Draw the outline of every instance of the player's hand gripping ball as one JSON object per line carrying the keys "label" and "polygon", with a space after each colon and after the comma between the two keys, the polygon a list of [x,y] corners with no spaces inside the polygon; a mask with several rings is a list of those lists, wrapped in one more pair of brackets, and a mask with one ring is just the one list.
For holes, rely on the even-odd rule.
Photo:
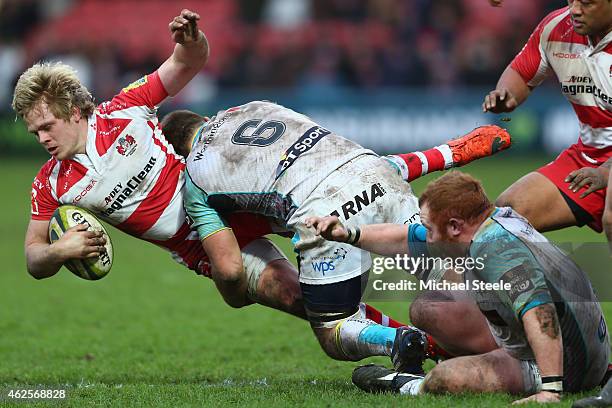
{"label": "player's hand gripping ball", "polygon": [[100,256],[95,258],[75,259],[68,260],[64,265],[72,272],[76,275],[87,280],[97,280],[102,278],[108,274],[112,266],[113,260],[113,247],[109,236],[105,228],[99,220],[91,213],[81,208],[70,205],[63,205],[56,209],[50,221],[49,228],[49,238],[51,243],[58,241],[65,231],[79,224],[86,225],[90,231],[101,231],[107,243],[104,246],[106,251],[102,252]]}

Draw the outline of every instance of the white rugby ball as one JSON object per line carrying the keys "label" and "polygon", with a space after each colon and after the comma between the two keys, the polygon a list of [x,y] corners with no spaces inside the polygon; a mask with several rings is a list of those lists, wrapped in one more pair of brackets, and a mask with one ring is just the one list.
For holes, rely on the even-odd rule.
{"label": "white rugby ball", "polygon": [[83,224],[88,226],[88,230],[97,231],[102,231],[106,241],[105,247],[107,251],[96,258],[78,259],[73,259],[66,261],[64,265],[72,272],[76,275],[87,280],[97,280],[102,278],[108,274],[113,264],[113,249],[111,240],[105,228],[95,215],[84,209],[70,205],[63,205],[56,209],[50,221],[49,228],[49,238],[51,243],[55,242],[63,235],[65,231],[79,224]]}

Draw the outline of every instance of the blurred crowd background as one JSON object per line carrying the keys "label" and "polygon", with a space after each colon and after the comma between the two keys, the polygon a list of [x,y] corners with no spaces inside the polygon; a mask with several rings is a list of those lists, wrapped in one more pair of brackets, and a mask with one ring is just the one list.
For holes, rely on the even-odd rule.
{"label": "blurred crowd background", "polygon": [[528,102],[512,115],[512,122],[500,122],[498,117],[480,111],[483,95],[494,87],[499,75],[523,46],[540,20],[549,12],[567,5],[564,0],[506,0],[502,7],[493,7],[485,0],[51,0],[0,0],[0,155],[44,153],[26,133],[21,121],[16,121],[10,107],[15,80],[28,67],[39,60],[59,60],[74,66],[84,84],[91,90],[98,103],[110,98],[126,85],[157,68],[170,55],[173,46],[168,29],[169,22],[185,7],[201,14],[200,25],[211,43],[211,58],[206,68],[176,97],[162,105],[161,113],[180,106],[208,114],[255,99],[269,99],[305,113],[323,125],[379,152],[423,148],[448,139],[481,124],[496,122],[510,128],[517,142],[513,151],[538,151],[556,152],[576,140],[577,126],[554,81],[533,93]]}
{"label": "blurred crowd background", "polygon": [[108,99],[127,82],[154,69],[167,57],[171,46],[166,23],[184,7],[199,12],[202,17],[201,26],[211,40],[212,55],[210,64],[198,79],[200,92],[185,97],[196,100],[206,94],[204,87],[223,88],[247,88],[292,87],[315,91],[321,87],[419,87],[452,88],[470,86],[492,86],[503,69],[523,45],[539,20],[550,11],[565,5],[561,0],[507,0],[502,8],[493,8],[484,0],[197,0],[175,2],[158,0],[0,0],[0,103],[4,108],[9,103],[13,84],[19,74],[35,61],[59,59],[76,66],[83,80],[100,100]]}

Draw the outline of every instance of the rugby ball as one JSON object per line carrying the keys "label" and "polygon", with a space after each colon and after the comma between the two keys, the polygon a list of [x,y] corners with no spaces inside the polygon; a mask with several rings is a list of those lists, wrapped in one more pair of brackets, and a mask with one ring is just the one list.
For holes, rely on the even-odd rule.
{"label": "rugby ball", "polygon": [[58,241],[65,231],[79,224],[83,224],[88,226],[88,230],[102,231],[106,240],[105,247],[107,251],[96,258],[80,259],[72,259],[65,262],[64,266],[76,275],[87,280],[97,280],[102,278],[108,274],[112,266],[113,260],[113,249],[111,240],[105,228],[95,215],[84,209],[70,205],[63,205],[56,209],[50,221],[49,228],[49,238],[51,243]]}

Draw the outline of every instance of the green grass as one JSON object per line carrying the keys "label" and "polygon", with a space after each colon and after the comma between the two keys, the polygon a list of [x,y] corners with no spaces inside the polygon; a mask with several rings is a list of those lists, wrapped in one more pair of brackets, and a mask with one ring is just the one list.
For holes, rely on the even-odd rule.
{"label": "green grass", "polygon": [[[1,159],[3,202],[0,217],[1,254],[4,264],[0,279],[0,391],[5,394],[9,388],[66,388],[69,397],[63,404],[76,407],[95,405],[116,406],[206,406],[231,405],[254,406],[417,406],[506,406],[513,398],[505,395],[469,395],[449,397],[424,397],[414,400],[388,395],[365,395],[350,384],[350,373],[356,364],[337,362],[324,356],[305,322],[259,306],[236,310],[226,307],[208,279],[199,277],[175,263],[161,250],[115,230],[111,230],[116,256],[112,274],[99,282],[89,282],[77,278],[65,269],[51,279],[38,282],[27,275],[23,253],[23,236],[29,217],[29,193],[31,181],[41,163]],[[487,159],[468,168],[470,172],[483,179],[490,195],[494,197],[519,176],[543,163],[546,159]],[[603,241],[603,237],[587,229],[574,228],[553,234],[554,239],[566,241]],[[376,305],[398,319],[406,319],[408,304],[387,302]],[[424,181],[414,183],[417,192],[423,189]],[[612,316],[611,304],[605,304],[608,316]],[[566,397],[564,402],[567,406],[573,397]],[[0,394],[0,405],[7,403]]]}

